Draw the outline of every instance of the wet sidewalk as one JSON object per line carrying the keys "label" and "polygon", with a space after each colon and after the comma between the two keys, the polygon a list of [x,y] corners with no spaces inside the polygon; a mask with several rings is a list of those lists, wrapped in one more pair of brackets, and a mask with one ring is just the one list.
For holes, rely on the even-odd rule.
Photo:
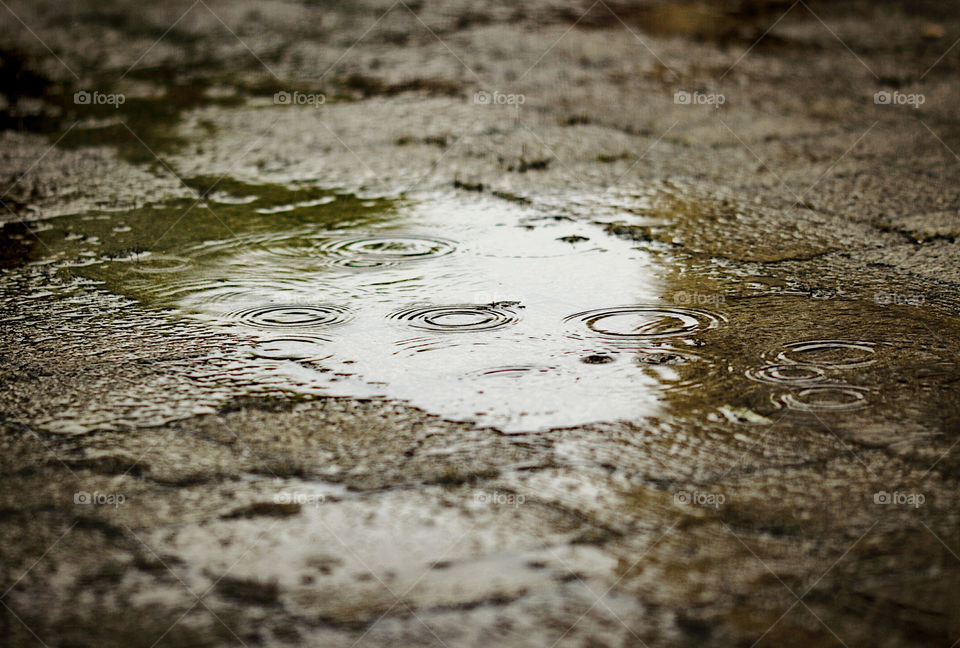
{"label": "wet sidewalk", "polygon": [[960,231],[957,12],[953,4],[780,3],[543,3],[466,8],[447,3],[199,2],[157,6],[12,3],[0,9],[4,200],[0,238],[0,472],[5,483],[0,502],[0,628],[10,646],[432,645],[587,646],[950,646],[960,639],[957,500],[960,328],[956,237]]}

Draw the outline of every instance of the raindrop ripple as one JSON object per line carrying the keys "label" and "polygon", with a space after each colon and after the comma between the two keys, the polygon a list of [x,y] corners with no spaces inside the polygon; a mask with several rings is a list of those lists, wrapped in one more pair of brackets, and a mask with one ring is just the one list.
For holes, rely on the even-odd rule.
{"label": "raindrop ripple", "polygon": [[447,255],[455,251],[456,247],[454,242],[439,238],[420,236],[399,236],[374,236],[330,239],[319,246],[319,253],[331,256],[334,264],[346,267],[357,268],[380,267],[395,265],[399,263]]}
{"label": "raindrop ripple", "polygon": [[724,321],[722,317],[705,311],[683,308],[635,305],[607,308],[580,312],[563,318],[567,322],[576,321],[586,326],[592,333],[609,340],[645,340],[687,335],[717,327]]}
{"label": "raindrop ripple", "polygon": [[489,305],[451,305],[447,306],[424,306],[407,308],[393,313],[388,318],[403,322],[414,328],[438,333],[459,332],[474,332],[494,330],[509,326],[519,321],[519,316],[510,309]]}
{"label": "raindrop ripple", "polygon": [[346,322],[349,318],[349,311],[342,307],[327,305],[306,306],[300,305],[269,305],[242,310],[232,313],[231,317],[246,325],[262,328],[293,329],[328,327]]}

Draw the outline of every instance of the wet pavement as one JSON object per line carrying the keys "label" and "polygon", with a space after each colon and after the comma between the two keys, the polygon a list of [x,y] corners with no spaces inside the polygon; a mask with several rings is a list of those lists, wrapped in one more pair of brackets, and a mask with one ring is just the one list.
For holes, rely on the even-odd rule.
{"label": "wet pavement", "polygon": [[0,223],[0,470],[5,484],[0,501],[0,632],[10,646],[432,645],[587,646],[951,646],[960,639],[960,528],[958,520],[960,325],[956,235],[959,231],[956,11],[941,4],[737,2],[717,7],[680,3],[542,3],[469,9],[443,3],[183,3],[147,8],[117,3],[3,6],[1,171],[9,178]]}

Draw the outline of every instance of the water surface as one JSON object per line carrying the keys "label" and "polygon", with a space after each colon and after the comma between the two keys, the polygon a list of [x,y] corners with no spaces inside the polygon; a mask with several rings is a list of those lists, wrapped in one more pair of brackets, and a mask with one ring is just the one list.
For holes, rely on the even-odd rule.
{"label": "water surface", "polygon": [[677,366],[706,362],[698,351],[698,334],[725,325],[722,314],[671,304],[662,298],[662,263],[635,242],[613,236],[601,225],[554,216],[510,201],[452,193],[399,203],[301,186],[251,185],[233,181],[215,184],[203,178],[190,181],[201,190],[201,199],[148,207],[133,214],[88,214],[64,220],[66,232],[47,235],[71,270],[102,281],[108,288],[202,321],[246,340],[228,378],[279,386],[298,393],[398,399],[438,415],[518,432],[653,415],[658,410],[665,389],[684,387]]}

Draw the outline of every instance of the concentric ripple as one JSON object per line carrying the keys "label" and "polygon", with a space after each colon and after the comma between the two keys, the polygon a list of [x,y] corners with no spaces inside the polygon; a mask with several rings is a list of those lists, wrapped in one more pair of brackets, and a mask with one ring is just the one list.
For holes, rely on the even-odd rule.
{"label": "concentric ripple", "polygon": [[468,373],[468,376],[472,378],[488,378],[517,379],[533,375],[541,375],[550,373],[557,368],[553,366],[533,364],[528,364],[524,365],[520,365],[493,367]]}
{"label": "concentric ripple", "polygon": [[863,390],[851,387],[841,386],[820,386],[803,389],[792,393],[785,394],[782,398],[784,403],[792,409],[807,411],[846,411],[861,408],[867,404],[867,397]]}
{"label": "concentric ripple", "polygon": [[148,253],[127,258],[132,262],[131,271],[142,274],[154,274],[173,273],[178,272],[187,268],[191,265],[191,260],[171,255],[151,254]]}
{"label": "concentric ripple", "polygon": [[875,363],[875,344],[870,342],[843,340],[813,340],[784,345],[784,350],[778,353],[776,357],[778,361],[790,364],[807,365],[835,369],[844,369],[862,367]]}
{"label": "concentric ripple", "polygon": [[519,321],[519,315],[508,309],[490,305],[453,305],[449,306],[426,306],[409,308],[392,313],[389,317],[403,322],[414,328],[440,333],[457,332],[476,332],[494,330],[509,326]]}
{"label": "concentric ripple", "polygon": [[824,379],[825,371],[819,367],[811,365],[791,364],[778,364],[749,369],[744,373],[748,378],[757,382],[779,385],[785,385],[794,387],[810,385]]}
{"label": "concentric ripple", "polygon": [[432,335],[421,337],[399,340],[394,343],[397,348],[392,355],[414,355],[426,352],[459,348],[465,351],[471,347],[484,347],[488,344],[482,341],[469,339],[465,337]]}
{"label": "concentric ripple", "polygon": [[346,322],[349,318],[349,311],[341,307],[325,305],[310,306],[294,305],[268,305],[235,312],[230,315],[246,325],[263,328],[293,329],[327,327]]}
{"label": "concentric ripple", "polygon": [[258,358],[270,360],[292,360],[296,361],[309,360],[317,360],[329,356],[329,353],[325,353],[325,345],[330,340],[317,336],[290,334],[261,339],[251,351],[251,355]]}
{"label": "concentric ripple", "polygon": [[568,322],[575,321],[581,323],[593,333],[607,339],[616,340],[646,340],[686,335],[719,326],[723,320],[721,316],[698,310],[682,308],[646,306],[625,306],[579,312],[563,319]]}
{"label": "concentric ripple", "polygon": [[409,235],[411,236],[376,236],[332,239],[319,246],[321,253],[334,257],[333,262],[338,265],[355,268],[365,268],[390,266],[400,263],[447,255],[456,249],[454,242],[439,238]]}

